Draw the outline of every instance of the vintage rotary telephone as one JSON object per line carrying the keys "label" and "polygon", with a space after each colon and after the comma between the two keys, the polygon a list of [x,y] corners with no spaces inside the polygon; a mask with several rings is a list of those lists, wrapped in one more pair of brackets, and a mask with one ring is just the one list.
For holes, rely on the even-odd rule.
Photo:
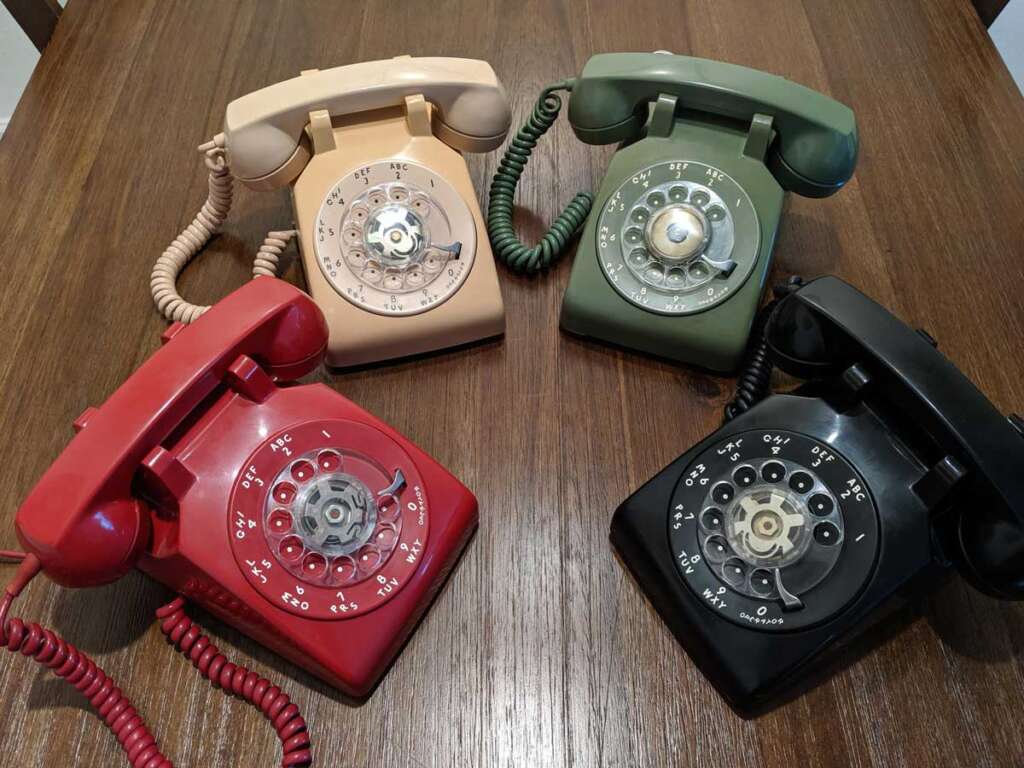
{"label": "vintage rotary telephone", "polygon": [[[545,88],[531,117],[507,151],[491,186],[488,227],[495,255],[516,270],[530,272],[548,267],[565,251],[575,232],[587,220],[562,306],[561,326],[570,332],[719,371],[733,371],[740,361],[766,278],[786,190],[809,197],[825,197],[839,190],[854,172],[858,145],[854,115],[847,107],[819,93],[776,76],[730,64],[661,53],[615,53],[592,56],[578,77]],[[561,107],[558,90],[570,90],[569,120],[577,137],[589,144],[620,142],[593,205],[598,213],[589,217],[591,195],[578,194],[537,246],[528,249],[517,238],[511,221],[516,184],[539,137],[552,125]]]}
{"label": "vintage rotary telephone", "polygon": [[486,152],[502,144],[511,117],[505,93],[490,65],[477,59],[402,57],[313,71],[238,98],[227,106],[223,133],[201,147],[210,170],[208,199],[199,214],[158,259],[150,285],[157,307],[171,321],[191,322],[206,309],[183,301],[176,288],[177,275],[220,227],[230,209],[233,178],[261,191],[291,186],[297,230],[271,232],[256,257],[253,276],[278,274],[280,254],[293,236],[298,236],[309,291],[326,316],[331,335],[325,359],[330,366],[359,365],[458,345],[503,333],[504,313],[496,272],[476,197],[462,152]]}
{"label": "vintage rotary telephone", "polygon": [[[735,709],[749,715],[777,704],[791,689],[821,677],[844,644],[902,601],[935,588],[944,573],[954,566],[976,587],[1003,600],[1024,598],[1024,422],[1015,414],[1005,419],[922,331],[914,331],[848,284],[831,276],[795,288],[772,310],[724,426],[681,456],[623,503],[614,514],[610,539],[624,562],[690,656]],[[791,393],[765,396],[772,365],[808,381]]]}
{"label": "vintage rotary telephone", "polygon": [[[171,325],[164,343],[100,408],[90,408],[75,421],[76,435],[22,504],[16,515],[16,531],[25,553],[0,553],[23,562],[0,602],[0,646],[33,658],[82,690],[115,733],[133,766],[169,766],[139,715],[112,681],[85,656],[50,631],[6,616],[16,595],[39,570],[64,587],[85,587],[111,582],[136,567],[350,696],[365,696],[383,674],[446,577],[478,522],[475,497],[439,464],[397,432],[323,384],[288,385],[320,365],[329,337],[323,315],[307,295],[279,280],[263,276],[229,295],[190,326]],[[285,766],[308,766],[312,760],[304,721],[286,695],[253,672],[228,662],[185,614],[181,596],[157,612],[163,632],[213,684],[248,699],[269,718],[282,740]]]}

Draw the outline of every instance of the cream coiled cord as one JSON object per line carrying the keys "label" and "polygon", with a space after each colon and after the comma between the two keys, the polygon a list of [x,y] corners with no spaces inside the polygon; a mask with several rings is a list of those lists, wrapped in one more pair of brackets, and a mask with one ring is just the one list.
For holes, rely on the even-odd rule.
{"label": "cream coiled cord", "polygon": [[[226,159],[224,134],[219,134],[198,148],[204,155],[204,161],[209,171],[207,199],[190,224],[178,235],[157,260],[151,273],[151,292],[157,308],[171,322],[191,323],[210,308],[189,303],[178,292],[176,282],[178,275],[191,260],[219,230],[231,207],[233,196],[233,179]],[[277,276],[281,254],[297,232],[292,230],[270,232],[257,252],[253,268],[253,276]]]}

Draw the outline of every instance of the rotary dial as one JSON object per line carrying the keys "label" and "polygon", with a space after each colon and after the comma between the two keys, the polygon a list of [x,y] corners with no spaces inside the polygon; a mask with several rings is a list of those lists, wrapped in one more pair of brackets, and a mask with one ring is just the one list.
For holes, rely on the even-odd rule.
{"label": "rotary dial", "polygon": [[758,458],[744,463],[734,469],[729,476],[714,483],[704,501],[704,509],[698,526],[701,551],[714,572],[733,589],[745,595],[758,598],[778,597],[788,609],[798,608],[799,596],[823,580],[837,563],[843,537],[843,520],[833,494],[813,471],[787,460]]}
{"label": "rotary dial", "polygon": [[249,459],[233,488],[229,526],[235,559],[251,585],[273,603],[295,614],[317,618],[341,618],[365,613],[389,600],[409,582],[420,562],[428,536],[428,512],[426,495],[417,469],[401,446],[375,427],[349,420],[323,420],[304,423],[269,437]]}
{"label": "rotary dial", "polygon": [[[386,472],[366,457],[332,448],[308,452],[282,469],[272,484],[265,508],[264,531],[276,559],[291,574],[310,583],[331,586],[354,584],[373,576],[388,559],[401,534],[402,521],[396,495],[405,487],[404,473],[397,468],[388,484]],[[353,472],[357,471],[382,487],[374,491]]]}
{"label": "rotary dial", "polygon": [[759,431],[737,434],[702,452],[686,471],[674,495],[669,518],[669,535],[681,576],[701,599],[734,623],[764,629],[792,629],[819,623],[843,607],[860,589],[873,567],[878,539],[877,512],[865,484],[854,468],[831,447],[800,434],[778,431]]}
{"label": "rotary dial", "polygon": [[396,315],[417,314],[443,302],[459,288],[469,274],[476,247],[476,227],[467,205],[444,179],[423,166],[408,162],[384,161],[363,168],[342,178],[325,198],[318,215],[315,248],[321,271],[334,288],[352,303],[379,314]]}
{"label": "rotary dial", "polygon": [[724,172],[701,163],[680,161],[653,165],[630,178],[615,191],[602,208],[597,235],[601,267],[613,288],[633,304],[654,312],[677,315],[701,311],[716,305],[739,287],[753,269],[761,239],[756,212],[744,190]]}

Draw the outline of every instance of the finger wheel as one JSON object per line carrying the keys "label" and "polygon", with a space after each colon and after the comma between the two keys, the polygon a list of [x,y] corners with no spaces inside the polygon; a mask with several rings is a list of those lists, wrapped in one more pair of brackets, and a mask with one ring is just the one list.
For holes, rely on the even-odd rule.
{"label": "finger wheel", "polygon": [[756,431],[733,436],[702,452],[683,476],[675,492],[669,518],[669,534],[681,576],[699,596],[733,622],[769,629],[794,628],[820,622],[849,602],[861,588],[873,568],[878,538],[877,510],[865,483],[852,465],[828,445],[796,433]]}
{"label": "finger wheel", "polygon": [[597,232],[599,258],[602,270],[614,289],[631,303],[659,314],[684,315],[709,309],[725,299],[745,281],[754,267],[760,243],[758,218],[748,195],[732,178],[720,170],[699,162],[671,161],[648,167],[625,181],[601,206]]}

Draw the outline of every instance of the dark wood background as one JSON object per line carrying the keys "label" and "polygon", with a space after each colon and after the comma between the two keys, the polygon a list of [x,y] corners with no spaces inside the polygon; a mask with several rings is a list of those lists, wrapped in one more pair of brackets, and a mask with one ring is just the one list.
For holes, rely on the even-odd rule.
{"label": "dark wood background", "polygon": [[[776,250],[774,275],[838,273],[940,340],[941,347],[1004,411],[1024,406],[1024,104],[968,0],[725,0],[582,2],[470,0],[309,2],[71,1],[0,146],[1,325],[6,339],[0,347],[0,547],[16,546],[12,523],[17,504],[70,437],[70,421],[88,404],[99,403],[155,349],[164,324],[150,304],[148,278],[152,262],[204,199],[205,173],[194,146],[218,131],[228,100],[311,68],[402,54],[467,56],[490,60],[508,88],[519,124],[543,84],[575,74],[595,51],[666,49],[765,69],[829,93],[857,111],[862,147],[859,169],[846,190],[824,201],[790,197]],[[717,425],[732,382],[563,336],[556,318],[570,267],[565,263],[543,280],[501,274],[509,325],[504,340],[422,360],[323,378],[418,442],[477,492],[482,525],[454,576],[375,695],[360,708],[343,703],[326,686],[217,622],[205,622],[216,640],[235,658],[281,680],[309,719],[320,766],[1018,766],[1024,764],[1021,704],[1024,687],[1024,608],[990,600],[954,579],[876,651],[810,694],[755,722],[734,717],[689,661],[613,556],[606,538],[611,511],[637,486]],[[165,645],[151,614],[169,596],[161,586],[134,575],[106,588],[70,593],[38,579],[14,612],[53,627],[96,657],[135,701],[178,766],[274,765],[279,751],[273,732],[255,711],[213,690]],[[114,766],[124,764],[113,739],[76,693],[20,657],[0,660],[0,764]],[[288,194],[241,191],[223,234],[186,274],[183,290],[198,301],[213,301],[244,281],[263,233],[290,223]],[[579,144],[563,118],[537,151],[519,195],[522,233],[533,237],[578,188],[596,189],[611,150]],[[499,157],[494,153],[468,159],[481,198]]]}

